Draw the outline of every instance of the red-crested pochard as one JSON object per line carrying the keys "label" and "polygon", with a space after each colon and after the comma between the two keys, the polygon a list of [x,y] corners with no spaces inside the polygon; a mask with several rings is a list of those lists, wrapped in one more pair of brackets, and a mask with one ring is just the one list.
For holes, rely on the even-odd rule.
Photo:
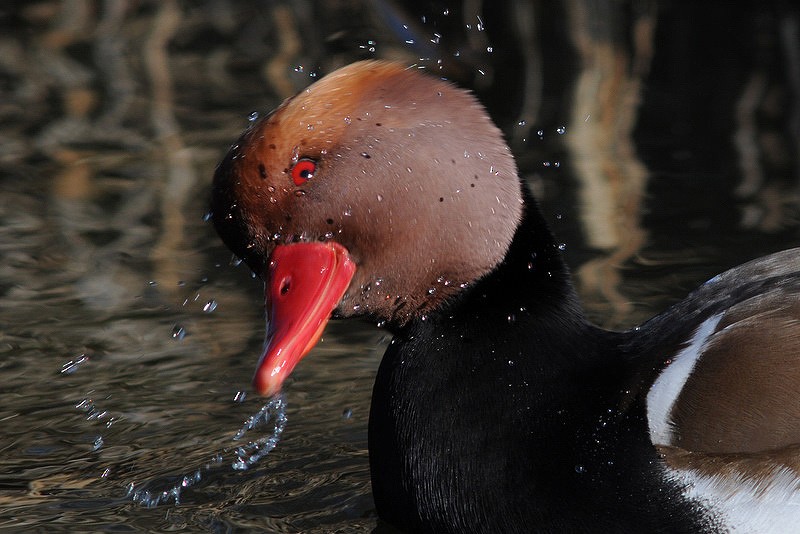
{"label": "red-crested pochard", "polygon": [[435,77],[390,63],[358,62],[326,76],[253,125],[239,139],[215,171],[212,198],[213,222],[226,244],[264,280],[269,331],[253,383],[260,394],[275,394],[297,363],[317,342],[329,317],[365,316],[384,324],[394,337],[381,362],[374,388],[369,427],[369,448],[373,493],[379,518],[403,530],[423,532],[800,532],[800,248],[761,258],[717,276],[661,315],[627,332],[609,332],[589,323],[581,309],[560,252],[531,195],[520,182],[510,149],[473,95]]}

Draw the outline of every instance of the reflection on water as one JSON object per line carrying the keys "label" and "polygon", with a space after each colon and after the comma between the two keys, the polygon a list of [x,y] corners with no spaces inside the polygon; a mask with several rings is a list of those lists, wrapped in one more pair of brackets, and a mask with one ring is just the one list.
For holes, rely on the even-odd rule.
{"label": "reflection on water", "polygon": [[[213,166],[255,112],[262,114],[317,77],[356,59],[382,56],[420,65],[474,89],[504,130],[567,255],[591,314],[606,325],[629,326],[652,314],[722,268],[798,243],[800,164],[800,16],[796,8],[764,6],[757,2],[722,11],[707,3],[645,2],[442,2],[422,5],[386,0],[367,2],[127,1],[47,0],[0,6],[0,384],[0,529],[63,531],[262,530],[284,532],[365,532],[376,525],[370,494],[366,434],[372,380],[386,342],[380,329],[356,322],[330,324],[322,342],[288,381],[284,405],[245,395],[263,338],[262,287],[224,248],[203,218]],[[234,442],[245,420],[255,426]]]}

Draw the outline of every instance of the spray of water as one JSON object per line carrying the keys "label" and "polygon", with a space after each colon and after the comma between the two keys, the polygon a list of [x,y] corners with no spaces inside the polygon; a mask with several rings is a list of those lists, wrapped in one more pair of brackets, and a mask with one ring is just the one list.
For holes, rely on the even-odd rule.
{"label": "spray of water", "polygon": [[226,449],[214,455],[207,464],[181,477],[180,481],[171,487],[159,491],[147,489],[150,483],[138,484],[132,481],[127,487],[127,497],[143,507],[151,508],[170,503],[180,504],[181,495],[184,490],[201,482],[205,474],[219,467],[225,461],[225,457],[232,454],[234,458],[231,466],[233,470],[241,471],[249,469],[266,456],[277,446],[287,421],[285,399],[281,393],[270,399],[257,413],[249,417],[231,439],[235,442],[241,442],[249,432],[255,431],[261,427],[272,428],[266,435]]}

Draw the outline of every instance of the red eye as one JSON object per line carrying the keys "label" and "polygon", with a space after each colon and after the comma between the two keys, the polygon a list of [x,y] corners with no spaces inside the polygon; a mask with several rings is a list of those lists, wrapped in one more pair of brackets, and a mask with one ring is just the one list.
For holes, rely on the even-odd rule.
{"label": "red eye", "polygon": [[301,159],[291,168],[291,174],[294,184],[298,186],[302,185],[312,178],[316,169],[316,161],[309,159]]}

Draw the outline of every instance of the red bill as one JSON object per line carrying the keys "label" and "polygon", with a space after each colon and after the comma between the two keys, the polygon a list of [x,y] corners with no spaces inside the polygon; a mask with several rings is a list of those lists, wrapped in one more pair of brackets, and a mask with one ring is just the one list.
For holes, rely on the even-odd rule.
{"label": "red bill", "polygon": [[356,269],[347,249],[335,242],[314,242],[279,245],[271,255],[265,279],[265,306],[267,314],[267,329],[264,351],[258,363],[253,384],[258,393],[270,396],[280,391],[282,384],[297,364],[318,341],[331,315],[347,289]]}

